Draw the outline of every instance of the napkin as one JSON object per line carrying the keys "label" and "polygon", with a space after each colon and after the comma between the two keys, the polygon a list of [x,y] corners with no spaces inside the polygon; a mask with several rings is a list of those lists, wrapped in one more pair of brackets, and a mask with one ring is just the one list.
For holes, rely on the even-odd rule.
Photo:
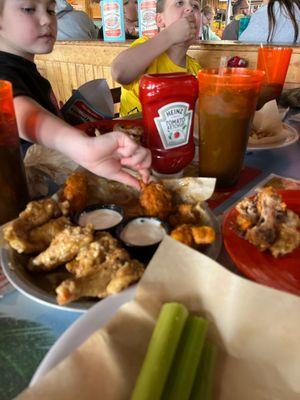
{"label": "napkin", "polygon": [[254,118],[251,131],[250,130],[249,144],[264,144],[273,143],[281,140],[286,137],[286,133],[283,126],[277,105],[276,100],[271,101],[266,103],[260,110],[256,112]]}
{"label": "napkin", "polygon": [[235,275],[204,255],[166,236],[151,261],[138,287],[135,299],[121,308],[108,324],[94,334],[73,353],[64,360],[35,385],[22,393],[17,400],[49,399],[62,400],[122,400],[129,399],[161,306],[164,302],[177,301],[185,304],[191,313],[204,316],[210,321],[208,336],[219,348],[219,354],[214,384],[214,400],[295,400],[300,398],[300,350],[298,334],[300,330],[300,298],[296,296],[260,285]]}

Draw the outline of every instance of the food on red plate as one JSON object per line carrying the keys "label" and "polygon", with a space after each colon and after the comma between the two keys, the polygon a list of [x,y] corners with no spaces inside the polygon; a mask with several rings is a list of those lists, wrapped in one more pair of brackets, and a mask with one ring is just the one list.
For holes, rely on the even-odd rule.
{"label": "food on red plate", "polygon": [[256,195],[252,197],[247,197],[237,204],[236,207],[238,214],[236,221],[239,229],[247,240],[254,245],[261,251],[269,250],[274,257],[278,257],[290,253],[300,245],[300,218],[296,213],[288,209],[286,205],[283,201],[279,193],[272,187],[265,187],[267,188],[258,189]]}
{"label": "food on red plate", "polygon": [[143,128],[142,126],[138,126],[133,123],[131,124],[133,125],[127,124],[122,124],[122,122],[118,123],[116,123],[113,128],[114,131],[120,131],[125,133],[135,141],[140,144],[143,133]]}
{"label": "food on red plate", "polygon": [[97,121],[84,123],[77,126],[80,129],[84,131],[87,135],[92,136],[100,136],[109,132],[114,131],[118,131],[123,132],[126,134],[138,143],[141,143],[141,139],[144,131],[141,119],[127,120],[118,119],[114,120],[110,119],[105,119]]}

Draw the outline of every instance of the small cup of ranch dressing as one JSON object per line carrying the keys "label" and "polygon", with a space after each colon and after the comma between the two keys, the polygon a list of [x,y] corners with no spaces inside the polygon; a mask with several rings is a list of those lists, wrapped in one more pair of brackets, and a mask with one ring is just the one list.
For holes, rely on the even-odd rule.
{"label": "small cup of ranch dressing", "polygon": [[113,232],[119,224],[123,221],[124,217],[124,212],[123,208],[114,204],[106,204],[104,205],[94,204],[87,207],[79,213],[76,217],[76,223],[81,226],[87,226],[88,224],[92,224],[95,230],[103,230]]}
{"label": "small cup of ranch dressing", "polygon": [[136,217],[123,222],[116,229],[116,234],[118,238],[128,249],[132,256],[143,262],[148,262],[151,258],[160,243],[166,234],[168,234],[169,230],[167,223],[155,217],[143,216]]}

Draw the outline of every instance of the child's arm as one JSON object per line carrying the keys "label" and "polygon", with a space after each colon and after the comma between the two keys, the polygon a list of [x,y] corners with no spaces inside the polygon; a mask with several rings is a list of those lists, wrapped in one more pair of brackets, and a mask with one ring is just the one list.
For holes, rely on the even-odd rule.
{"label": "child's arm", "polygon": [[146,182],[149,177],[149,173],[148,169],[151,164],[151,156],[150,151],[138,145],[125,134],[120,132],[113,132],[97,137],[89,137],[83,132],[69,125],[61,119],[50,113],[32,99],[26,96],[19,96],[14,99],[15,109],[19,132],[20,136],[25,139],[59,151],[63,153],[85,168],[96,174],[106,178],[116,180],[133,186],[139,189],[139,184],[137,179],[123,169],[124,166],[134,169],[141,175],[142,179]]}
{"label": "child's arm", "polygon": [[156,36],[137,46],[132,47],[119,54],[113,62],[111,69],[112,79],[123,85],[128,84],[138,78],[146,69],[150,65],[154,59],[174,45],[187,42],[194,38],[197,35],[194,15],[191,14],[176,21],[160,32]]}

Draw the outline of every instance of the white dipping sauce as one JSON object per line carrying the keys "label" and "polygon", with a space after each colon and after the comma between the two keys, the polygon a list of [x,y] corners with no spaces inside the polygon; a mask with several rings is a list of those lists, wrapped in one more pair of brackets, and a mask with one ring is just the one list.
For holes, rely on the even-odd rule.
{"label": "white dipping sauce", "polygon": [[102,208],[104,209],[97,209],[93,211],[88,212],[84,212],[80,215],[79,220],[79,226],[85,226],[89,224],[92,224],[96,230],[101,230],[110,228],[118,224],[122,220],[122,216],[119,212],[109,209]]}
{"label": "white dipping sauce", "polygon": [[120,238],[126,243],[138,246],[152,245],[160,242],[166,234],[166,232],[164,228],[158,220],[152,219],[137,218],[131,221],[125,226],[120,235]]}

